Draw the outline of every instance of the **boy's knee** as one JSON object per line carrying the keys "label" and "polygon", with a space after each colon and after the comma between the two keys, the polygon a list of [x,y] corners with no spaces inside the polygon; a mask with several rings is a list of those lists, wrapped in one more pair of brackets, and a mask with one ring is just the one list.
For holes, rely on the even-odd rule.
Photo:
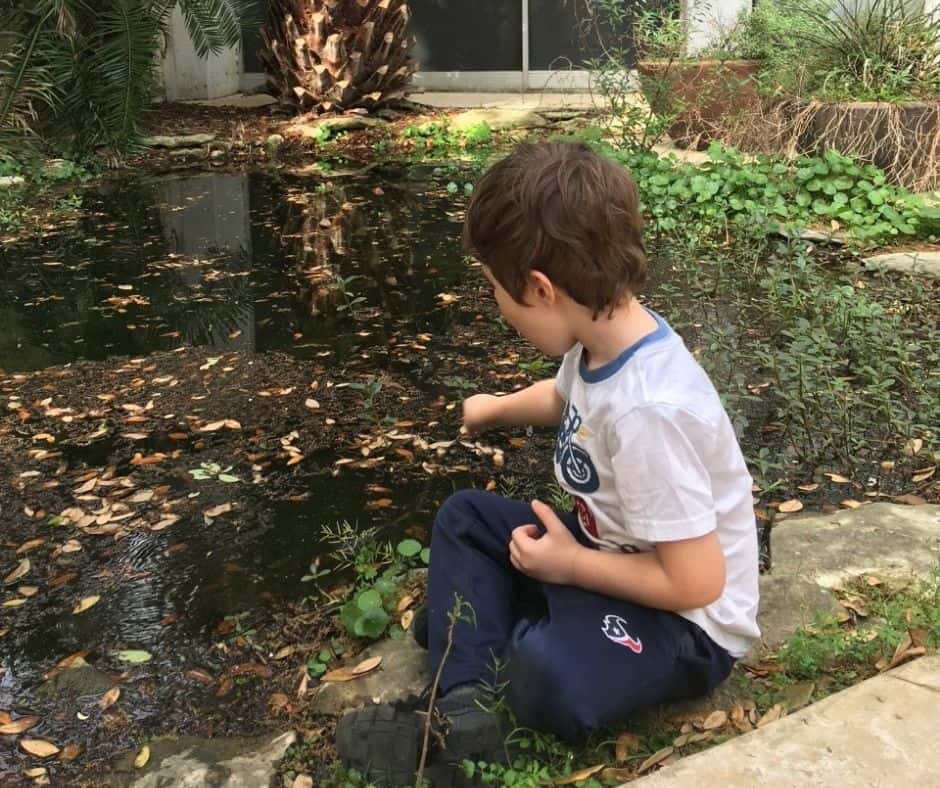
{"label": "boy's knee", "polygon": [[474,517],[477,510],[476,502],[481,493],[476,490],[461,490],[449,496],[439,508],[434,523],[435,531],[448,530]]}
{"label": "boy's knee", "polygon": [[509,659],[506,675],[506,701],[521,725],[536,730],[551,733],[566,741],[574,742],[583,738],[590,726],[581,713],[583,701],[578,698],[576,678],[552,656],[552,650],[545,647],[536,633],[518,642]]}

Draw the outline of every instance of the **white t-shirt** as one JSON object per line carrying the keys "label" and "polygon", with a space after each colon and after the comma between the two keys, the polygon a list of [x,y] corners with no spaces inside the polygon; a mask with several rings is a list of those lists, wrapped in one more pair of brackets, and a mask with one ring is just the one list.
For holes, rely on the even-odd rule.
{"label": "white t-shirt", "polygon": [[555,472],[560,485],[575,497],[580,526],[589,539],[602,550],[629,552],[653,551],[657,543],[695,538],[716,530],[726,562],[726,583],[721,598],[704,608],[678,612],[698,625],[734,657],[743,656],[760,633],[756,620],[758,604],[758,545],[752,502],[752,483],[732,425],[709,378],[682,341],[658,314],[651,312],[659,327],[604,366],[588,370],[582,345],[576,344],[565,356],[555,382],[566,403],[555,448]]}

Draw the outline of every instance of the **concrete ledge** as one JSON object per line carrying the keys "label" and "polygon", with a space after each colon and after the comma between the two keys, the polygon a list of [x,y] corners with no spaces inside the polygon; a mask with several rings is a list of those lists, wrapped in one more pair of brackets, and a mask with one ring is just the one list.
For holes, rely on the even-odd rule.
{"label": "concrete ledge", "polygon": [[866,681],[770,725],[703,752],[682,759],[630,785],[645,788],[700,788],[704,783],[731,788],[759,786],[799,787],[806,786],[940,786],[940,761],[931,755],[936,749],[937,711],[940,700],[940,655],[922,659]]}

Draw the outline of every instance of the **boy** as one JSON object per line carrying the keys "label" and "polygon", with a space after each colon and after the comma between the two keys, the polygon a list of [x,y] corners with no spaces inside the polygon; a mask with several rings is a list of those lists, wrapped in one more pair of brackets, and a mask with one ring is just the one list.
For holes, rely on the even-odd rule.
{"label": "boy", "polygon": [[[558,482],[575,500],[575,513],[558,515],[542,502],[516,502],[474,490],[458,492],[442,505],[433,529],[428,592],[429,665],[433,676],[442,668],[434,724],[442,742],[435,760],[445,768],[466,758],[505,759],[505,719],[493,709],[492,686],[504,685],[503,697],[519,724],[576,741],[600,728],[626,720],[641,707],[705,693],[721,682],[757,637],[758,553],[749,475],[730,422],[709,379],[665,320],[636,301],[647,275],[636,188],[626,169],[573,142],[522,146],[491,169],[476,186],[466,215],[464,246],[480,260],[504,320],[547,355],[564,357],[557,376],[507,396],[475,395],[464,402],[464,425],[472,432],[499,425],[559,426],[553,464]],[[418,756],[424,717],[404,707],[371,707],[348,715],[338,726],[339,752],[347,763],[407,783]],[[455,594],[473,610],[472,620],[456,624],[451,651],[442,665]],[[494,679],[494,664],[505,666]]]}

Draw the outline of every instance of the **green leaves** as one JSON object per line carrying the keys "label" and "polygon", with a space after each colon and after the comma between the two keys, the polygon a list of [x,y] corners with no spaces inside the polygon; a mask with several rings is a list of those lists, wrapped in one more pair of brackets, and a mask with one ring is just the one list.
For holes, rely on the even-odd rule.
{"label": "green leaves", "polygon": [[410,558],[419,554],[422,550],[422,546],[417,540],[411,539],[406,539],[398,543],[397,551],[402,557]]}

